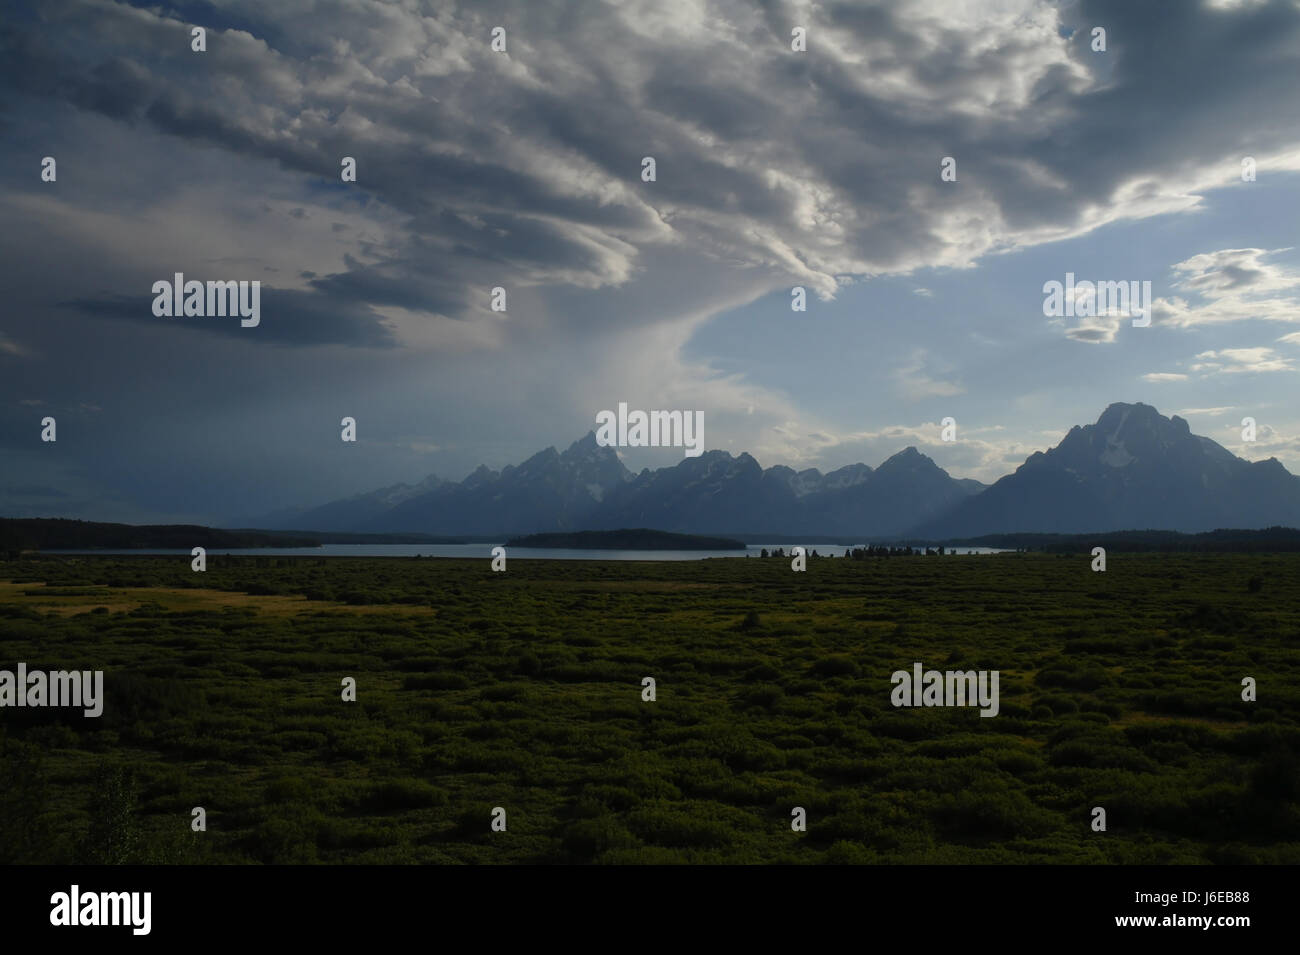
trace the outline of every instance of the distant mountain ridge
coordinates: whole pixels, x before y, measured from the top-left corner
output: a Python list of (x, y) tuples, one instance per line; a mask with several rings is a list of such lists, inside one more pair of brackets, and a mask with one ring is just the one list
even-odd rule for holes
[(1002, 533), (1082, 533), (1147, 528), (1193, 533), (1228, 527), (1300, 526), (1300, 481), (1275, 460), (1247, 463), (1210, 439), (1193, 435), (1182, 417), (1166, 418), (1148, 404), (1111, 404), (1094, 424), (1074, 427), (1056, 448), (1031, 455), (1023, 465), (991, 486), (951, 476), (914, 447), (905, 448), (874, 469), (862, 463), (826, 473), (775, 466), (763, 469), (751, 455), (712, 450), (669, 467), (630, 473), (612, 447), (599, 446), (592, 431), (561, 453), (551, 447), (499, 472), (482, 466), (458, 484), (431, 476), (415, 486), (403, 484), (259, 521), (260, 526), (372, 533), (396, 531), (446, 535), (517, 535), (640, 528), (700, 535), (758, 537), (762, 535), (859, 535), (864, 541), (908, 537), (928, 540)]
[(482, 465), (458, 485), (431, 477), (413, 487), (404, 484), (335, 501), (314, 509), (286, 511), (255, 521), (263, 526), (378, 533), (397, 531), (463, 535), (517, 535), (645, 527), (672, 533), (733, 536), (739, 529), (747, 534), (850, 533), (896, 534), (985, 486), (975, 481), (954, 479), (913, 447), (899, 453), (874, 470), (865, 464), (848, 465), (824, 475), (814, 468), (798, 472), (782, 465), (763, 470), (752, 456), (715, 450), (683, 459), (678, 465), (633, 474), (621, 463), (614, 448), (600, 446), (591, 432), (561, 453), (550, 447), (499, 473)]

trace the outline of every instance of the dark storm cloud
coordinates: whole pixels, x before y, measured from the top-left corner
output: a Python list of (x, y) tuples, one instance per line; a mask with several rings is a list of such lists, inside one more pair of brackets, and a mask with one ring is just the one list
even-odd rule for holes
[[(698, 240), (711, 255), (819, 274), (822, 291), (834, 289), (832, 275), (958, 263), (1038, 229), (1064, 234), (1093, 221), (1124, 184), (1150, 176), (1153, 203), (1167, 181), (1240, 147), (1246, 126), (1274, 130), (1248, 139), (1254, 149), (1279, 148), (1299, 113), (1288, 88), (1294, 77), (1297, 9), (1279, 2), (1226, 15), (1197, 4), (1084, 3), (1055, 10), (1027, 5), (1021, 16), (958, 17), (942, 5), (827, 3), (812, 13), (794, 4), (671, 3), (567, 12), (562, 4), (429, 5), (424, 13), (340, 2), (318, 7), (310, 21), (273, 6), (186, 4), (173, 19), (148, 7), (57, 3), (34, 9), (47, 26), (37, 39), (12, 30), (7, 44), (26, 92), (57, 96), (110, 118), (140, 117), (168, 135), (274, 161), (308, 176), (337, 179), (337, 157), (357, 155), (361, 190), (408, 217), (405, 241), (384, 268), (396, 281), (417, 280), (437, 257), (456, 275), (455, 257), (497, 263), (534, 282), (619, 284), (645, 242)], [(487, 50), (488, 30), (497, 22), (509, 24), (509, 57)], [(209, 54), (188, 52), (188, 23), (210, 26)], [(948, 154), (958, 160), (960, 189), (938, 182), (938, 160)], [(1110, 49), (1101, 55), (1087, 48), (1092, 23), (1106, 25)], [(649, 185), (638, 180), (642, 155), (656, 156), (660, 180)], [(473, 300), (471, 292), (433, 295), (435, 312)], [(807, 26), (809, 53), (789, 51), (790, 27)], [(387, 284), (367, 276), (338, 286), (383, 288)], [(377, 298), (418, 308), (416, 295)], [(1231, 74), (1205, 68), (1218, 60), (1236, 64)]]
[(71, 496), (59, 490), (38, 485), (24, 485), (20, 486), (10, 486), (3, 489), (6, 494), (19, 497), (32, 497), (65, 499)]
[(381, 267), (365, 267), (353, 262), (350, 270), (325, 277), (313, 277), (310, 283), (320, 298), (329, 301), (385, 305), (446, 315), (457, 315), (468, 307), (463, 286), (446, 278), (440, 281), (434, 277), (418, 275), (418, 263), (408, 262), (388, 263)]
[(218, 334), (275, 345), (343, 345), (374, 348), (391, 348), (397, 343), (380, 318), (367, 307), (338, 301), (336, 297), (316, 291), (278, 289), (264, 286), (260, 289), (260, 321), (256, 327), (244, 328), (239, 317), (224, 316), (159, 318), (152, 313), (153, 296), (117, 296), (101, 299), (76, 299), (58, 304), (87, 315), (116, 320), (136, 321), (157, 326), (162, 323), (175, 330)]

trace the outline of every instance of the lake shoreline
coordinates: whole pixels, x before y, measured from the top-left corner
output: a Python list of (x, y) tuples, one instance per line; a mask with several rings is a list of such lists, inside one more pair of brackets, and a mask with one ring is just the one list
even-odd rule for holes
[[(493, 547), (505, 544), (485, 542), (459, 545), (381, 544), (345, 544), (298, 548), (239, 548), (207, 549), (206, 557), (317, 558), (367, 558), (441, 560), (452, 559), (491, 560)], [(789, 544), (760, 543), (746, 546), (743, 551), (725, 550), (683, 550), (564, 548), (507, 548), (508, 558), (516, 560), (602, 561), (626, 561), (659, 562), (732, 558), (782, 560), (770, 556), (773, 550), (781, 548), (787, 561), (792, 557)], [(82, 549), (78, 550), (46, 550), (32, 553), (26, 556), (85, 557), (147, 557), (172, 556), (190, 558), (192, 552), (187, 549)], [(810, 559), (814, 550), (818, 552), (817, 559), (831, 558), (844, 559), (846, 550), (867, 545), (819, 545), (809, 544), (803, 545)], [(972, 547), (946, 550), (945, 556), (967, 556), (1006, 552), (1002, 549)], [(765, 548), (770, 555), (766, 559), (760, 555)]]

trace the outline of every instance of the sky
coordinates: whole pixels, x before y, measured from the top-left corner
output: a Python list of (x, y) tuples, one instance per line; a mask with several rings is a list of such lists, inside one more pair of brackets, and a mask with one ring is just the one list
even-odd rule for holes
[[(879, 462), (912, 444), (956, 477), (992, 482), (1118, 401), (1145, 401), (1251, 461), (1273, 457), (1300, 473), (1300, 96), (1300, 1), (1166, 3), (897, 0), (888, 3), (697, 0), (398, 2), (311, 0), (128, 3), (105, 0), (7, 0), (0, 44), (0, 516), (229, 524), (433, 475), (459, 481), (481, 463), (497, 468), (582, 438), (602, 409), (682, 409), (702, 414), (705, 446), (801, 469)], [(261, 282), (260, 322), (252, 328), (229, 316), (155, 316), (153, 286), (179, 272), (188, 279)], [(1045, 283), (1150, 281), (1149, 326), (1113, 308), (1085, 317), (1045, 314)], [(620, 449), (631, 470), (679, 463), (682, 449)], [(341, 441), (343, 417), (356, 419), (357, 441)], [(793, 288), (806, 289), (806, 311), (791, 310)], [(43, 418), (56, 419), (56, 441), (42, 441)], [(343, 157), (355, 159), (356, 181), (342, 181)], [(956, 441), (941, 440), (943, 418), (955, 420)], [(492, 310), (493, 288), (506, 290), (505, 311)], [(1257, 420), (1255, 441), (1242, 440), (1246, 416)]]

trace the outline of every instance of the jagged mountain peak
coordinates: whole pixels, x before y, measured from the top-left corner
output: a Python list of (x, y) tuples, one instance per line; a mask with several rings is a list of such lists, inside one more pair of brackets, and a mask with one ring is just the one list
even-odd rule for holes
[(485, 465), (480, 465), (474, 471), (461, 482), (460, 487), (473, 487), (492, 483), (499, 479), (501, 474)]
[(919, 468), (939, 468), (932, 459), (918, 450), (915, 446), (908, 446), (885, 460), (876, 470), (875, 474), (888, 473), (900, 470), (915, 470)]
[(875, 470), (864, 463), (856, 463), (847, 465), (827, 473), (824, 478), (825, 484), (828, 488), (839, 487), (845, 487), (860, 483), (868, 479)]
[[(1191, 435), (1190, 428), (1182, 418), (1172, 420), (1163, 416), (1152, 406), (1141, 403), (1113, 403), (1105, 409), (1094, 424), (1072, 428), (1060, 444), (1046, 452), (1046, 460), (1052, 464), (1062, 464), (1076, 473), (1090, 473), (1099, 468), (1110, 470), (1140, 470), (1159, 465), (1160, 460), (1178, 447), (1182, 454), (1201, 454), (1201, 440)], [(1044, 466), (1032, 456), (1025, 465)]]
[(1103, 427), (1109, 422), (1128, 417), (1132, 417), (1152, 419), (1162, 417), (1154, 406), (1148, 405), (1142, 402), (1113, 402), (1106, 407), (1098, 417), (1096, 424)]
[(595, 431), (591, 430), (583, 437), (573, 442), (561, 456), (572, 456), (580, 454), (599, 453), (603, 451), (616, 455), (615, 448), (601, 446), (597, 441)]

